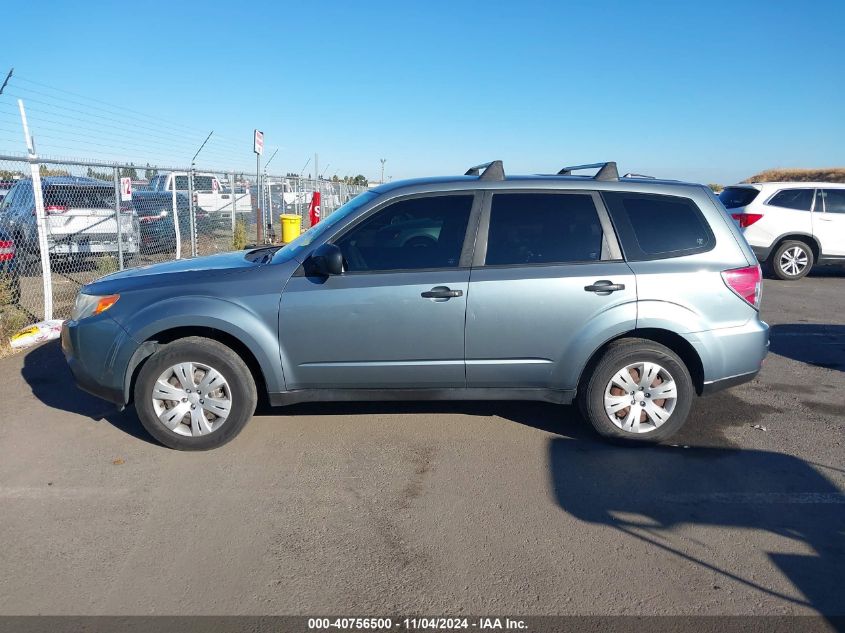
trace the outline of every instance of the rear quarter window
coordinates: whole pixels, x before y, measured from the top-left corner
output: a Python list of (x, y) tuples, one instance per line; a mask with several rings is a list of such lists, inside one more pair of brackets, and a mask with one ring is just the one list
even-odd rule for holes
[(691, 200), (683, 197), (621, 192), (603, 192), (602, 194), (621, 242), (626, 259), (630, 261), (640, 261), (685, 256), (709, 251), (715, 246), (715, 237), (697, 205)]
[(814, 189), (808, 188), (794, 188), (792, 189), (783, 189), (774, 194), (766, 203), (769, 206), (773, 206), (791, 209), (795, 210), (810, 211), (812, 205), (814, 194)]

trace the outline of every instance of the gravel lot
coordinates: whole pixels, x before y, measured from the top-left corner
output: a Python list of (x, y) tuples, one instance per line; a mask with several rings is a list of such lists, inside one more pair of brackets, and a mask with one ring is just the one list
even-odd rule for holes
[(573, 408), (531, 403), (450, 403), (308, 406), (262, 412), (231, 445), (205, 454), (177, 453), (152, 443), (131, 411), (116, 414), (109, 405), (75, 389), (56, 343), (0, 361), (5, 416), (0, 425), (0, 614), (510, 614), (844, 614), (845, 602), (845, 276), (840, 270), (795, 282), (766, 281), (763, 314), (772, 327), (772, 351), (757, 381), (697, 402), (692, 417), (674, 445), (635, 450), (600, 443)]

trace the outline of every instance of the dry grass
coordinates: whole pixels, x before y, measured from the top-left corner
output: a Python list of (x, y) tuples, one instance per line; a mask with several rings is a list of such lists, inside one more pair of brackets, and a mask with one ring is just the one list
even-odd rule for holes
[(785, 181), (808, 182), (830, 182), (845, 183), (845, 167), (832, 167), (830, 168), (804, 169), (797, 168), (791, 169), (772, 169), (761, 172), (743, 181), (744, 183), (755, 182), (774, 182)]
[(32, 321), (27, 313), (12, 305), (2, 305), (0, 308), (0, 359), (12, 354), (16, 351), (11, 348), (9, 338), (18, 331), (29, 324)]

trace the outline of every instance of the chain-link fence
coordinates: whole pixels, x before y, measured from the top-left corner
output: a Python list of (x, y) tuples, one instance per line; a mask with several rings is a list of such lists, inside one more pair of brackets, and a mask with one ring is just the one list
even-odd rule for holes
[(240, 249), (259, 242), (258, 215), (264, 216), (263, 242), (282, 242), (281, 214), (299, 215), (301, 231), (310, 227), (309, 211), (317, 191), (322, 218), (330, 214), (366, 187), (331, 181), (264, 175), (259, 179), (239, 173), (197, 169), (129, 165), (88, 161), (29, 160), (24, 157), (0, 156), (0, 328), (4, 338), (22, 325), (45, 318), (69, 318), (79, 287), (103, 275), (131, 267)]

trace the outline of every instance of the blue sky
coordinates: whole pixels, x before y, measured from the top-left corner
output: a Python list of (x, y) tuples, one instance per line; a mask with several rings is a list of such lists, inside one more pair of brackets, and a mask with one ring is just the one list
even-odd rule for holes
[(216, 132), (198, 164), (250, 166), (252, 127), (264, 129), (269, 153), (280, 147), (271, 171), (298, 171), (315, 151), (329, 174), (361, 173), (377, 179), (380, 158), (387, 158), (386, 174), (396, 178), (459, 172), (476, 163), (500, 157), (512, 173), (548, 172), (573, 163), (617, 159), (621, 170), (725, 184), (775, 166), (832, 166), (845, 164), (845, 37), (845, 2), (617, 2), (583, 3), (543, 2), (197, 2), (22, 2), (4, 14), (0, 69), (14, 66), (16, 75), (0, 100), (0, 151), (23, 149), (14, 98), (25, 97), (40, 151), (45, 154), (187, 164), (209, 129)]

